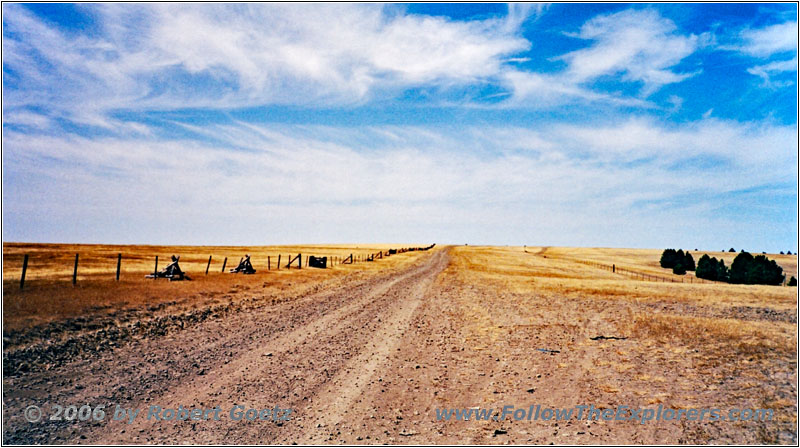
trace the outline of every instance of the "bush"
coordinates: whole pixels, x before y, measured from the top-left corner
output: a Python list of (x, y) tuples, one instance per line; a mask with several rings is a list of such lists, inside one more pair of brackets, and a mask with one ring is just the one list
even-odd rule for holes
[(788, 286), (797, 286), (797, 279), (793, 276), (789, 279)]
[(735, 252), (735, 249), (734, 248), (730, 248), (728, 252), (732, 252), (731, 253)]
[(686, 270), (681, 263), (678, 263), (673, 269), (673, 274), (680, 275), (684, 275), (686, 274)]

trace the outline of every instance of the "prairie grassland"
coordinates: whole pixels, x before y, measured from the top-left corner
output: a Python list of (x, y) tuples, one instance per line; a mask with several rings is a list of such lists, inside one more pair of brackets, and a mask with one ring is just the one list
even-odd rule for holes
[[(673, 275), (670, 270), (661, 268), (659, 262), (662, 251), (654, 249), (628, 249), (606, 248), (582, 248), (555, 247), (545, 249), (550, 256), (561, 258), (575, 258), (609, 265), (615, 264), (619, 267), (627, 268), (645, 273), (678, 279), (682, 277), (693, 277), (695, 272), (689, 271), (686, 276)], [(787, 280), (792, 276), (797, 277), (797, 259), (796, 255), (766, 254), (770, 259), (774, 259), (784, 270)], [(707, 251), (699, 251), (689, 250), (697, 264), (703, 254), (723, 260), (728, 268), (739, 253)], [(542, 250), (542, 248), (529, 248), (528, 251)], [(754, 257), (760, 253), (753, 253)]]
[[(610, 249), (491, 247), (459, 247), (453, 248), (453, 260), (445, 274), (462, 293), (455, 294), (464, 323), (464, 342), (470, 348), (535, 361), (517, 375), (553, 368), (562, 372), (549, 386), (541, 385), (542, 401), (554, 406), (582, 403), (651, 406), (661, 404), (675, 408), (773, 408), (776, 418), (771, 422), (721, 422), (697, 424), (682, 423), (683, 428), (662, 428), (632, 427), (606, 439), (622, 443), (676, 443), (796, 443), (797, 400), (797, 287), (675, 283), (638, 280), (580, 263), (575, 260), (591, 260), (664, 276), (667, 271), (657, 266), (661, 251)], [(778, 256), (778, 261), (789, 274), (796, 273), (796, 258)], [(534, 347), (561, 350), (551, 358), (535, 354)]]
[[(410, 246), (403, 245), (328, 245), (225, 247), (219, 246), (142, 246), (3, 243), (3, 321), (6, 331), (24, 328), (56, 320), (139, 307), (171, 307), (172, 311), (222, 303), (241, 295), (236, 293), (258, 288), (259, 294), (274, 295), (276, 299), (294, 296), (318, 288), (344, 274), (366, 275), (386, 269), (406, 266), (421, 252), (406, 252), (371, 262), (337, 264), (329, 269), (314, 269), (305, 267), (307, 255), (344, 258), (350, 255), (365, 257), (379, 251)], [(158, 270), (165, 268), (173, 254), (181, 256), (179, 265), (193, 281), (171, 282), (164, 279), (144, 279), (145, 275), (154, 272), (155, 256), (159, 255)], [(235, 267), (244, 254), (250, 254), (252, 264), (257, 271), (255, 275), (228, 274), (228, 270)], [(18, 289), (24, 254), (29, 254), (24, 291)], [(289, 256), (303, 255), (303, 268), (299, 270), (296, 261), (289, 270), (285, 266)], [(73, 287), (71, 282), (76, 252), (79, 256), (77, 285)], [(122, 254), (120, 282), (114, 281), (118, 253)], [(210, 254), (212, 259), (208, 275), (204, 275)], [(226, 273), (221, 272), (224, 258), (227, 257)], [(281, 258), (280, 270), (277, 265), (279, 253)], [(268, 270), (268, 256), (273, 270)]]

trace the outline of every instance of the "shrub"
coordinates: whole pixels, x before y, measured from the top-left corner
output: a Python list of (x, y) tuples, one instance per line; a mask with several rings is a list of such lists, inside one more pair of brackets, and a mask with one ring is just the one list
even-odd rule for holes
[(673, 269), (673, 274), (680, 275), (684, 275), (686, 274), (686, 270), (681, 263), (678, 263)]
[(728, 252), (732, 252), (731, 253), (735, 252), (735, 249), (734, 248), (730, 248)]
[(793, 276), (789, 279), (788, 286), (797, 286), (797, 279)]

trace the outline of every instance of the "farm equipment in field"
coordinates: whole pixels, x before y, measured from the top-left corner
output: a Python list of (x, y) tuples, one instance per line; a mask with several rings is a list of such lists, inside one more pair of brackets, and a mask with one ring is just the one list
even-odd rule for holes
[(323, 257), (309, 256), (308, 263), (309, 267), (325, 269), (327, 264), (327, 257)]
[(166, 278), (172, 281), (192, 280), (185, 272), (180, 269), (178, 262), (180, 257), (174, 255), (171, 257), (172, 261), (167, 267), (160, 271), (155, 272), (151, 274), (146, 275), (145, 278)]
[(257, 271), (253, 267), (250, 261), (250, 256), (248, 253), (243, 259), (241, 259), (239, 264), (236, 268), (230, 269), (229, 273), (234, 273), (253, 274)]

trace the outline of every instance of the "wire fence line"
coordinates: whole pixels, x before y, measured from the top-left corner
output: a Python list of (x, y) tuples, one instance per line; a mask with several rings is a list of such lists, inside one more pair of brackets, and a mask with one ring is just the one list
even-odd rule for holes
[[(433, 244), (426, 247), (409, 247), (364, 253), (351, 253), (347, 255), (334, 255), (318, 256), (299, 253), (291, 254), (262, 255), (259, 259), (259, 269), (252, 273), (308, 268), (330, 269), (336, 266), (373, 262), (397, 254), (415, 251), (426, 251), (436, 246)], [(126, 257), (121, 253), (87, 257), (75, 252), (74, 263), (70, 263), (71, 285), (77, 285), (80, 263), (92, 265), (86, 270), (94, 276), (110, 275), (119, 283), (122, 270)], [(237, 273), (245, 257), (240, 258), (236, 268), (226, 271), (226, 267), (234, 267), (234, 259), (229, 265), (227, 256), (218, 256), (217, 263), (222, 258), (222, 266), (220, 272), (218, 265), (211, 270), (214, 255), (209, 255), (207, 259), (196, 259), (198, 255), (193, 253), (186, 264), (198, 265), (202, 263), (203, 267), (199, 271), (192, 270), (180, 271), (184, 274), (208, 276), (210, 272)], [(125, 274), (150, 272), (146, 277), (153, 278), (164, 278), (159, 270), (159, 255), (147, 257), (137, 253), (126, 260), (133, 263), (138, 267), (133, 271), (129, 271)], [(33, 259), (26, 253), (22, 255), (19, 283), (20, 290), (24, 289), (26, 280), (33, 266), (28, 262)], [(52, 267), (67, 263), (61, 256), (55, 261), (49, 259), (45, 269), (52, 272)], [(150, 271), (143, 267), (143, 263), (148, 257), (153, 264)], [(64, 278), (62, 274), (54, 274), (53, 279)], [(181, 261), (179, 256), (174, 259), (175, 263)], [(172, 275), (167, 276), (172, 280)]]
[[(698, 278), (694, 276), (682, 276), (678, 278), (672, 277), (665, 277), (618, 266), (614, 264), (609, 265), (588, 260), (584, 260), (569, 258), (573, 261), (605, 270), (621, 275), (625, 275), (638, 280), (660, 282), (683, 283), (718, 283), (709, 280)], [(688, 279), (690, 281), (684, 281)]]
[[(559, 256), (559, 258), (586, 265), (618, 274), (627, 276), (637, 280), (658, 282), (683, 283), (708, 283), (713, 284), (718, 282), (699, 278), (694, 276), (689, 276), (677, 278), (673, 277), (666, 277), (639, 271), (619, 266), (615, 264), (608, 264), (600, 263), (595, 261)], [(525, 253), (541, 256), (547, 258), (543, 251), (537, 252), (528, 252), (526, 247)]]

